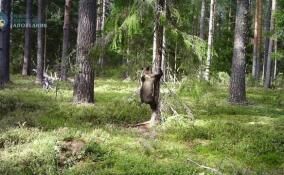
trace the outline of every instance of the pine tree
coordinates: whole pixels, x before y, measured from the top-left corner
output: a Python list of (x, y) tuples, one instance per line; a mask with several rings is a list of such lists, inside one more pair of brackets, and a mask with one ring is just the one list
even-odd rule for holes
[(270, 39), (268, 35), (268, 34), (270, 31), (270, 27), (271, 13), (271, 9), (272, 1), (270, 0), (268, 0), (267, 12), (265, 18), (265, 23), (264, 27), (266, 35), (265, 38), (264, 44), (263, 61), (263, 72), (262, 79), (264, 84), (266, 74), (266, 70), (267, 62), (269, 47), (269, 39)]
[(22, 70), (22, 75), (30, 75), (31, 71), (31, 43), (32, 25), (32, 0), (27, 0), (26, 3), (26, 20), (25, 37), (24, 50), (24, 54)]
[(61, 66), (61, 80), (67, 80), (67, 70), (68, 58), (68, 54), (70, 47), (69, 39), (70, 37), (70, 24), (71, 12), (71, 8), (72, 0), (65, 0), (65, 8), (64, 17), (63, 34), (63, 41)]
[(260, 76), (261, 54), (262, 33), (262, 17), (263, 13), (262, 12), (263, 10), (262, 3), (263, 5), (262, 0), (256, 0), (255, 14), (254, 23), (254, 43), (253, 56), (253, 60), (252, 75), (255, 80), (259, 80)]
[(6, 83), (10, 81), (10, 74), (9, 70), (10, 66), (10, 23), (11, 5), (11, 0), (1, 0), (0, 10), (6, 15), (8, 20), (6, 25), (5, 26), (5, 27), (0, 30), (0, 84), (2, 84)]
[(230, 84), (230, 102), (234, 104), (244, 104), (246, 101), (246, 87), (245, 82), (246, 54), (246, 47), (248, 35), (248, 25), (249, 5), (249, 1), (245, 0), (237, 0), (237, 5), (236, 18), (235, 27), (234, 46), (233, 55), (232, 66), (232, 70)]
[[(271, 71), (272, 63), (272, 58), (273, 47), (274, 39), (271, 37), (270, 36), (269, 43), (268, 55), (267, 59), (266, 70), (265, 76), (264, 87), (267, 89), (271, 87), (272, 75), (272, 69)], [(271, 13), (270, 28), (270, 32), (273, 33), (275, 28), (275, 16), (274, 16), (276, 8), (276, 0), (272, 0)]]
[(206, 10), (205, 6), (206, 4), (206, 0), (202, 0), (201, 5), (200, 21), (200, 29), (199, 29), (200, 31), (199, 36), (201, 39), (205, 39), (205, 18)]
[[(44, 59), (45, 41), (45, 30), (43, 26), (41, 26), (38, 28), (37, 35), (37, 69), (36, 82), (38, 83), (42, 83), (44, 78)], [(38, 12), (37, 10), (38, 16), (38, 23), (40, 24), (44, 24), (45, 22), (45, 16), (46, 4), (46, 0), (38, 0)]]
[(96, 36), (96, 9), (96, 0), (79, 0), (79, 16), (78, 25), (77, 48), (77, 59), (76, 57), (77, 73), (75, 78), (74, 91), (74, 102), (79, 103), (93, 103), (94, 101), (94, 64), (89, 55), (89, 51), (93, 46), (95, 42)]

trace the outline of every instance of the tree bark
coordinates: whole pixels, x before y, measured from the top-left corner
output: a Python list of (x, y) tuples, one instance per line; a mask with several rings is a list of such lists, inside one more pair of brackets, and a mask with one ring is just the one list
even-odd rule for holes
[(107, 4), (108, 4), (107, 0), (98, 0), (99, 2), (98, 1), (97, 16), (97, 27), (96, 25), (97, 35), (99, 35), (100, 37), (102, 36), (102, 32), (104, 28), (106, 17), (106, 12)]
[(232, 70), (230, 84), (230, 102), (234, 104), (242, 104), (246, 103), (246, 95), (245, 78), (246, 56), (246, 49), (248, 30), (248, 24), (249, 6), (249, 2), (246, 0), (237, 0), (237, 5), (236, 18), (235, 27), (234, 46), (233, 55), (232, 66)]
[(261, 58), (260, 60), (261, 55), (261, 51), (262, 35), (262, 17), (263, 13), (262, 12), (263, 10), (262, 3), (263, 5), (262, 0), (256, 0), (255, 14), (254, 29), (254, 43), (253, 56), (253, 60), (252, 75), (255, 80), (259, 80), (260, 76), (260, 72)]
[(209, 26), (208, 43), (207, 58), (205, 67), (204, 78), (207, 81), (209, 81), (210, 77), (210, 68), (212, 57), (213, 40), (214, 29), (214, 25), (215, 11), (216, 0), (211, 0), (210, 9), (210, 15)]
[(22, 75), (26, 76), (31, 74), (31, 41), (32, 23), (32, 0), (27, 0), (26, 3), (26, 21), (25, 36), (24, 53), (23, 64), (22, 71)]
[(177, 79), (177, 55), (178, 47), (178, 43), (176, 40), (174, 55), (174, 83), (176, 83)]
[(201, 8), (200, 21), (200, 27), (199, 31), (200, 29), (199, 37), (204, 40), (205, 38), (205, 14), (206, 10), (205, 6), (206, 4), (206, 0), (202, 0), (201, 4)]
[(65, 7), (64, 18), (63, 35), (63, 45), (62, 50), (61, 73), (61, 80), (67, 81), (67, 72), (68, 58), (70, 46), (69, 39), (70, 32), (70, 28), (71, 10), (72, 0), (65, 0)]
[(10, 25), (11, 7), (11, 0), (0, 0), (1, 1), (0, 8), (1, 12), (2, 12), (7, 16), (7, 20), (6, 23), (7, 23), (4, 28), (0, 29), (0, 84), (4, 84), (10, 81), (9, 65), (10, 63)]
[[(165, 0), (158, 0), (156, 12), (155, 26), (154, 43), (154, 48), (153, 48), (155, 52), (152, 54), (154, 54), (153, 63), (153, 72), (154, 74), (158, 74), (161, 73), (162, 67), (163, 48), (163, 44), (164, 28), (162, 24), (160, 22), (162, 12), (165, 10)], [(160, 81), (156, 81), (154, 87), (155, 101), (158, 106), (156, 110), (154, 111), (152, 111), (152, 117), (151, 115), (150, 125), (153, 126), (160, 122), (161, 118), (160, 107)]]
[(268, 7), (265, 19), (265, 27), (264, 25), (265, 32), (266, 34), (264, 43), (263, 64), (263, 76), (262, 74), (263, 84), (265, 79), (266, 74), (266, 70), (267, 62), (269, 47), (269, 39), (268, 34), (270, 31), (270, 25), (271, 15), (271, 11), (272, 1), (270, 0), (268, 0), (268, 4), (267, 8)]
[(74, 102), (79, 103), (94, 103), (94, 71), (93, 64), (94, 64), (89, 55), (89, 50), (92, 48), (96, 38), (96, 9), (96, 0), (79, 0), (79, 16), (78, 25), (77, 48), (77, 56), (76, 60), (77, 70), (78, 71), (75, 78), (74, 91)]
[(157, 29), (156, 23), (155, 21), (154, 28), (153, 43), (153, 53), (152, 58), (153, 69), (154, 71), (154, 67), (156, 58), (156, 47), (157, 49), (156, 44), (156, 33), (157, 33), (156, 29)]
[[(107, 9), (109, 3), (108, 0), (98, 0), (97, 15), (97, 23), (96, 28), (97, 32), (96, 34), (98, 38), (102, 38), (103, 36), (103, 32), (105, 24)], [(102, 52), (100, 55), (99, 62), (98, 62), (101, 68), (102, 70), (105, 63), (105, 60), (104, 55)]]
[[(277, 75), (277, 59), (276, 59), (272, 62), (274, 63), (273, 66), (273, 80), (275, 80)], [(277, 53), (278, 49), (278, 42), (279, 41), (275, 40), (274, 45), (274, 52)]]
[[(163, 38), (162, 53), (162, 59), (161, 68), (163, 72), (162, 80), (165, 81), (166, 81), (166, 29), (167, 28), (163, 27)], [(167, 0), (164, 0), (164, 10), (166, 13), (167, 5)]]
[[(43, 26), (40, 26), (37, 31), (37, 70), (36, 81), (37, 83), (41, 83), (43, 82), (44, 64), (44, 56), (45, 38), (45, 30)], [(45, 20), (46, 0), (38, 0), (38, 23), (40, 24), (44, 24), (45, 22)]]
[[(272, 57), (273, 47), (274, 39), (271, 37), (270, 36), (269, 43), (268, 56), (267, 58), (266, 71), (264, 84), (264, 88), (266, 89), (271, 88), (272, 72), (271, 73), (272, 62), (271, 55)], [(275, 19), (274, 15), (276, 8), (276, 0), (272, 0), (271, 13), (270, 28), (270, 32), (273, 33), (274, 31), (274, 27)]]

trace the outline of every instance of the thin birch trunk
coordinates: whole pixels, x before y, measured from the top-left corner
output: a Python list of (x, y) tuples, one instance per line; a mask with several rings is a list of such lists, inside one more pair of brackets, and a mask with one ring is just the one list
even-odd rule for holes
[(214, 29), (214, 25), (215, 11), (216, 0), (211, 0), (210, 9), (210, 15), (209, 26), (208, 43), (207, 58), (205, 66), (204, 79), (207, 81), (209, 81), (210, 77), (210, 69), (212, 57), (213, 40)]

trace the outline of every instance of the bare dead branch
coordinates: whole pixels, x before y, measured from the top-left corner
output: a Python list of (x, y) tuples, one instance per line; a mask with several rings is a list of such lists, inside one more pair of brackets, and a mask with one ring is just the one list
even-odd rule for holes
[(216, 169), (203, 165), (200, 164), (188, 158), (187, 161), (196, 165), (201, 168), (205, 169), (211, 172), (212, 173), (216, 174), (217, 175), (223, 175), (223, 173), (222, 173)]

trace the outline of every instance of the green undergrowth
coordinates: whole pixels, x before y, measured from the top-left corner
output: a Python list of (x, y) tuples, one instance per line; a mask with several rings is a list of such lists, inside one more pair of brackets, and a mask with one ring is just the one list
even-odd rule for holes
[[(160, 126), (147, 132), (132, 128), (134, 124), (148, 120), (150, 115), (149, 106), (141, 105), (137, 96), (138, 82), (123, 82), (118, 80), (102, 79), (96, 80), (95, 87), (96, 101), (94, 105), (77, 105), (72, 103), (72, 85), (68, 83), (58, 83), (58, 92), (54, 90), (46, 91), (34, 83), (34, 77), (26, 78), (19, 76), (12, 76), (12, 82), (0, 91), (0, 174), (104, 174), (182, 174), (215, 174), (191, 162), (193, 162), (213, 168), (224, 174), (284, 174), (284, 90), (280, 88), (266, 91), (260, 88), (248, 88), (248, 106), (234, 106), (227, 103), (228, 96), (226, 87), (220, 85), (215, 86), (202, 82), (193, 82), (176, 85), (177, 93), (180, 99), (189, 104), (196, 119), (193, 123), (184, 115), (168, 115), (164, 123)], [(80, 140), (84, 145), (78, 154), (69, 154), (64, 164), (60, 164), (60, 150), (64, 150), (62, 143), (72, 140)], [(168, 101), (177, 109), (179, 104), (169, 97)], [(164, 97), (169, 90), (163, 86)], [(166, 87), (174, 88), (174, 84)]]

